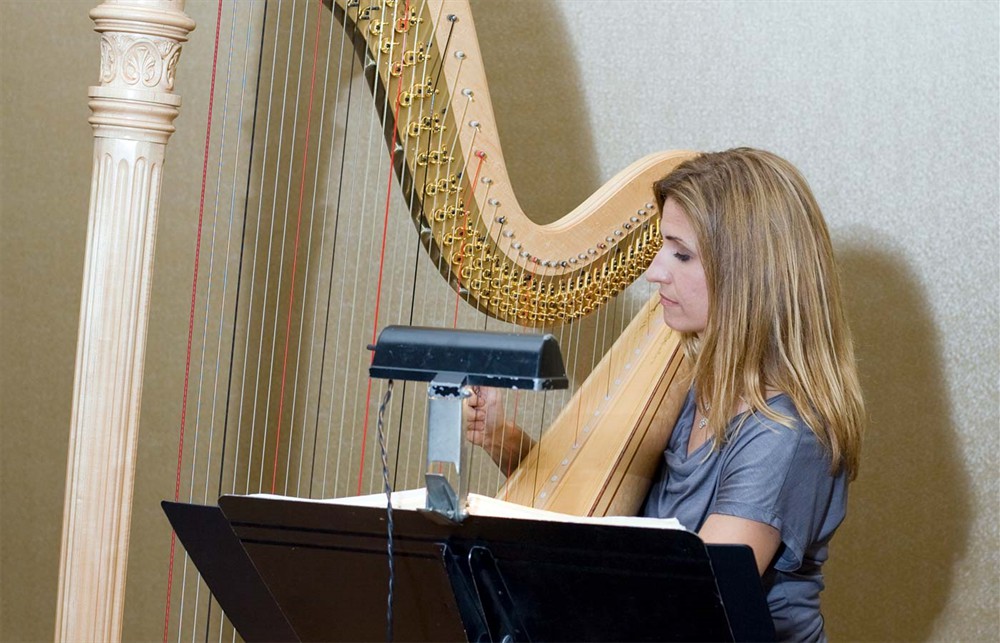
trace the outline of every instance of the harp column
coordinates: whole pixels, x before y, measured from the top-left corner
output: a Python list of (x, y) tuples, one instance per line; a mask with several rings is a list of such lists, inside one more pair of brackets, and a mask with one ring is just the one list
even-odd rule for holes
[(89, 88), (91, 122), (95, 135), (86, 255), (74, 384), (55, 638), (62, 641), (119, 641), (121, 634), (136, 446), (155, 232), (165, 150), (181, 101), (173, 92), (175, 71), (182, 44), (196, 24), (183, 12), (184, 0), (108, 0), (89, 13), (101, 38), (100, 85)]

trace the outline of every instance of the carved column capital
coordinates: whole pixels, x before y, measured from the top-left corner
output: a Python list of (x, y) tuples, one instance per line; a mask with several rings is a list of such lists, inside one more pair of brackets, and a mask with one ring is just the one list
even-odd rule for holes
[(181, 47), (179, 42), (165, 38), (132, 35), (115, 32), (102, 34), (101, 45), (101, 63), (100, 80), (103, 86), (125, 86), (131, 89), (162, 91), (173, 91), (176, 65), (180, 55)]
[(90, 120), (95, 136), (132, 140), (141, 140), (165, 144), (174, 130), (172, 123), (178, 112), (180, 98), (173, 94), (176, 67), (181, 53), (181, 46), (196, 25), (183, 11), (184, 0), (107, 0), (89, 13), (101, 38), (100, 86), (92, 86), (89, 92), (93, 114)]

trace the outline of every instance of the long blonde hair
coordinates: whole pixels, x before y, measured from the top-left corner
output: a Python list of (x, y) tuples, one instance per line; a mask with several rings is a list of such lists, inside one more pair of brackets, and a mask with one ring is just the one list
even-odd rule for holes
[(653, 186), (660, 210), (670, 197), (686, 212), (696, 233), (710, 296), (707, 326), (700, 335), (686, 334), (683, 343), (692, 363), (698, 408), (705, 413), (717, 447), (726, 440), (727, 424), (742, 400), (753, 411), (790, 427), (792, 421), (767, 406), (767, 389), (786, 392), (804, 422), (831, 454), (833, 473), (845, 468), (852, 479), (859, 467), (864, 411), (850, 330), (846, 321), (830, 238), (821, 211), (803, 176), (788, 162), (770, 153), (747, 148), (704, 154), (685, 162)]

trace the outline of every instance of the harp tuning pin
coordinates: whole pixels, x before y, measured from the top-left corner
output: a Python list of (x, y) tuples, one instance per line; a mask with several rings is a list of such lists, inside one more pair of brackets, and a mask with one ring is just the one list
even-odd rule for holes
[(621, 237), (623, 234), (621, 230), (616, 230), (615, 229), (614, 234), (616, 237)]
[(514, 236), (514, 232), (511, 230), (508, 230), (504, 231), (504, 236), (508, 238), (512, 238)]
[(607, 245), (604, 243), (599, 243), (598, 246), (599, 249), (603, 250), (607, 248)]
[(634, 216), (630, 218), (630, 221), (633, 223), (639, 223), (640, 219), (637, 217)]
[(609, 243), (614, 243), (615, 241), (615, 239), (611, 236), (607, 236), (605, 240)]
[(467, 97), (471, 98), (474, 96), (474, 92), (470, 89), (466, 88), (462, 90), (462, 94)]
[(572, 257), (569, 259), (569, 263), (572, 264), (576, 264), (578, 261), (576, 257)]
[(623, 224), (623, 226), (626, 230), (630, 230), (632, 227), (631, 223), (627, 223), (627, 222)]
[(650, 210), (654, 209), (655, 205), (652, 203), (647, 203), (646, 202), (645, 207)]
[[(496, 217), (496, 222), (501, 224), (502, 225), (506, 223), (507, 221), (506, 217), (501, 215)], [(499, 205), (499, 203), (496, 204)]]
[(520, 255), (522, 258), (526, 258), (530, 257), (530, 254), (526, 251), (522, 251), (521, 250)]
[[(448, 14), (446, 19), (453, 23), (458, 21), (458, 16), (454, 14)], [(457, 54), (462, 52), (456, 52), (456, 56)], [(464, 53), (463, 56), (464, 58)]]
[[(454, 53), (455, 58), (460, 59), (458, 60), (463, 60), (467, 57), (464, 51), (459, 50)], [(453, 17), (452, 15), (449, 19)]]
[(564, 260), (560, 262), (560, 266), (564, 268), (567, 267), (568, 267), (568, 262)]
[(597, 250), (594, 248), (589, 248), (588, 250), (588, 254), (593, 256), (597, 254)]
[(479, 129), (480, 125), (480, 122), (476, 120), (473, 120), (469, 122), (469, 126), (475, 129)]
[(489, 177), (483, 177), (481, 180), (482, 183), (486, 185), (490, 185), (493, 183), (493, 179)]
[(640, 216), (645, 216), (649, 213), (644, 209), (639, 209), (638, 211), (637, 209), (637, 214)]
[(519, 242), (514, 242), (512, 245), (512, 247), (516, 250), (520, 250), (522, 246), (523, 245)]
[(577, 257), (581, 260), (586, 260), (587, 258), (587, 254), (585, 253), (580, 253)]
[(499, 200), (495, 198), (490, 198), (488, 201), (489, 205), (496, 207), (499, 207), (501, 204)]

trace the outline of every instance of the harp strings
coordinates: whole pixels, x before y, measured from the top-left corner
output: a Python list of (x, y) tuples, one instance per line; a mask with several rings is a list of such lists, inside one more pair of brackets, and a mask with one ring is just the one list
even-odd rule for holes
[[(228, 255), (231, 249), (233, 225), (235, 214), (235, 200), (231, 200), (226, 226), (226, 245), (222, 254), (224, 258), (219, 311), (219, 318), (214, 367), (211, 371), (211, 407), (207, 423), (208, 436), (207, 447), (204, 451), (205, 465), (199, 465), (199, 446), (202, 442), (201, 435), (202, 405), (205, 399), (206, 356), (209, 352), (208, 334), (210, 321), (214, 316), (209, 313), (213, 299), (212, 287), (215, 280), (216, 239), (220, 225), (220, 201), (222, 193), (223, 163), (218, 163), (215, 180), (216, 187), (212, 211), (211, 230), (208, 246), (208, 276), (205, 297), (206, 305), (201, 334), (201, 347), (199, 363), (192, 461), (190, 476), (188, 502), (195, 503), (196, 472), (203, 468), (206, 472), (200, 500), (203, 504), (209, 501), (210, 468), (215, 439), (216, 416), (218, 408), (218, 386), (221, 367), (221, 353), (223, 345), (223, 325), (221, 315), (225, 312), (229, 270)], [(220, 128), (222, 136), (219, 146), (219, 158), (225, 158), (225, 134), (228, 129), (234, 46), (236, 30), (236, 14), (234, 5), (229, 33)], [(194, 629), (197, 625), (202, 583), (195, 582), (191, 638), (195, 637)], [(189, 559), (185, 551), (180, 594), (181, 598), (180, 610), (183, 615), (189, 568)], [(237, 166), (240, 152), (238, 128), (235, 154)], [(237, 121), (242, 116), (243, 98), (241, 94)], [(244, 56), (244, 80), (247, 60)], [(235, 184), (230, 191), (235, 196)], [(248, 38), (252, 30), (246, 29)], [(179, 637), (182, 630), (178, 628)], [(245, 82), (240, 86), (245, 88)]]
[[(447, 107), (433, 90), (443, 88), (445, 63), (459, 82), (448, 91), (461, 92), (464, 60), (450, 43), (455, 23), (440, 15), (437, 21), (417, 22), (392, 50), (359, 60), (354, 43), (360, 35), (357, 13), (369, 5), (351, 8), (343, 25), (315, 2), (231, 2), (223, 20), (229, 42), (246, 49), (228, 53), (224, 61), (225, 87), (217, 99), (222, 124), (215, 132), (214, 214), (208, 236), (213, 242), (201, 280), (203, 320), (199, 330), (197, 395), (187, 403), (197, 420), (183, 458), (192, 465), (185, 479), (189, 501), (212, 504), (218, 494), (269, 491), (318, 498), (378, 491), (374, 435), (362, 436), (363, 413), (375, 403), (361, 395), (367, 386), (367, 337), (388, 322), (496, 330), (553, 332), (562, 344), (571, 380), (578, 383), (628, 321), (635, 299), (623, 294), (591, 317), (574, 324), (530, 322), (525, 329), (489, 317), (478, 303), (469, 304), (446, 285), (465, 264), (452, 265), (440, 254), (428, 256), (414, 231), (411, 213), (422, 214), (434, 233), (460, 230), (461, 218), (439, 220), (424, 210), (423, 186), (459, 174), (470, 178), (467, 189), (451, 193), (446, 205), (463, 214), (475, 198), (486, 205), (469, 224), (500, 240), (501, 250), (516, 258), (510, 280), (542, 286), (549, 275), (518, 252), (505, 219), (505, 205), (492, 197), (491, 170), (499, 159), (458, 153), (460, 136), (472, 136), (473, 151), (483, 133), (468, 121), (476, 96), (466, 94), (446, 108), (458, 111), (455, 131), (429, 129), (413, 133), (399, 124), (399, 153), (442, 151), (439, 163), (427, 164), (423, 176), (398, 190), (382, 123), (396, 107), (400, 89), (371, 93), (364, 76), (367, 67), (398, 59), (437, 28), (444, 45), (439, 55), (402, 69), (403, 90), (431, 79), (429, 99), (415, 102), (396, 122), (433, 117)], [(393, 485), (399, 489), (423, 485), (426, 409), (422, 385), (398, 387), (387, 417)], [(539, 439), (543, 425), (564, 405), (569, 394), (502, 392), (506, 415)], [(197, 584), (183, 581), (177, 617), (192, 624), (176, 630), (192, 636), (206, 612), (220, 639), (231, 630)], [(492, 495), (509, 472), (499, 470), (482, 451), (468, 447), (474, 454), (467, 472), (473, 491)], [(387, 258), (400, 259), (379, 269), (368, 258), (379, 253), (384, 238)], [(486, 261), (486, 247), (465, 254), (462, 262)], [(293, 219), (302, 226), (300, 256), (294, 249)], [(373, 301), (381, 270), (385, 287)], [(316, 97), (304, 91), (316, 78)], [(395, 10), (375, 2), (376, 11), (391, 13)], [(424, 14), (423, 1), (410, 4)]]
[[(246, 480), (242, 490), (249, 492), (253, 467), (253, 445), (257, 443), (257, 419), (261, 363), (264, 351), (263, 347), (264, 333), (259, 334), (256, 369), (251, 372), (246, 366), (250, 362), (252, 334), (251, 330), (254, 325), (254, 308), (248, 305), (246, 309), (246, 328), (243, 355), (243, 369), (241, 373), (239, 403), (235, 419), (237, 424), (237, 438), (236, 442), (237, 456), (234, 460), (233, 483), (232, 491), (236, 492), (240, 466), (244, 459), (239, 454), (243, 442), (241, 438), (244, 422), (243, 411), (247, 398), (248, 376), (252, 379), (250, 397), (253, 402), (249, 425), (248, 456), (246, 460)], [(260, 264), (258, 257), (260, 250), (264, 211), (265, 173), (260, 172), (259, 186), (256, 193), (257, 203), (252, 250), (250, 256), (249, 293), (246, 299), (251, 303), (256, 301), (255, 293), (258, 288), (257, 270)], [(270, 115), (274, 98), (275, 71), (279, 49), (275, 46), (272, 55), (267, 93), (266, 106), (262, 112), (264, 126), (261, 165), (266, 168), (269, 160), (271, 127)], [(264, 295), (260, 310), (262, 328), (267, 309), (270, 261), (265, 260), (265, 273), (263, 283)], [(275, 32), (280, 31), (282, 14), (278, 12), (275, 23)], [(266, 256), (270, 255), (270, 241), (273, 237), (273, 224), (268, 237)], [(278, 178), (278, 172), (274, 172), (276, 182)]]
[[(303, 203), (305, 188), (306, 169), (308, 165), (309, 135), (312, 123), (314, 88), (320, 36), (321, 15), (317, 15), (315, 37), (316, 41), (313, 52), (305, 138), (307, 142), (304, 146), (296, 219), (296, 227), (288, 308), (282, 361), (281, 388), (279, 398), (273, 469), (271, 485), (271, 492), (275, 492), (281, 432), (287, 376), (288, 352), (292, 321), (292, 311), (295, 299), (295, 279), (298, 265), (299, 249)], [(289, 446), (286, 468), (285, 489), (287, 493), (287, 467), (291, 461), (291, 448)], [(289, 444), (292, 437), (291, 433), (294, 429), (294, 424), (290, 422)], [(317, 9), (322, 12), (322, 4), (317, 2)], [(292, 419), (294, 419), (294, 404), (292, 410)], [(296, 384), (298, 370), (296, 367)]]
[[(209, 146), (211, 138), (212, 113), (211, 106), (207, 116), (205, 152), (202, 174), (202, 193), (198, 212), (197, 235), (192, 284), (192, 294), (189, 317), (183, 390), (178, 443), (178, 459), (174, 495), (174, 502), (180, 499), (182, 466), (190, 377), (190, 373), (197, 301), (198, 274), (205, 203), (205, 186), (208, 180)], [(171, 532), (168, 569), (167, 592), (164, 611), (164, 627), (163, 638), (165, 643), (168, 637), (176, 542), (176, 534)], [(210, 104), (214, 98), (221, 23), (222, 4), (219, 0), (212, 68), (212, 76), (210, 92)], [(187, 555), (185, 554), (185, 573), (187, 566)]]
[[(287, 203), (291, 182), (290, 178), (282, 173), (283, 157), (274, 154), (275, 167), (270, 195), (267, 241), (263, 266), (263, 300), (256, 354), (256, 367), (254, 371), (253, 401), (263, 399), (263, 407), (258, 415), (258, 405), (254, 403), (254, 411), (251, 423), (251, 444), (259, 427), (261, 435), (257, 459), (251, 452), (250, 465), (247, 469), (247, 492), (251, 486), (251, 477), (255, 462), (259, 460), (259, 468), (256, 475), (256, 490), (259, 494), (263, 490), (265, 464), (270, 424), (269, 420), (274, 380), (275, 348), (278, 328), (279, 300), (284, 274), (284, 259), (288, 212)], [(277, 73), (276, 63), (279, 50), (275, 48), (272, 64), (265, 135), (266, 140), (271, 129), (270, 104), (275, 86), (275, 76), (281, 78), (279, 115), (277, 121), (277, 149), (282, 151), (286, 132), (289, 72), (291, 67), (293, 40), (289, 38), (284, 59), (284, 73)], [(279, 198), (282, 183), (286, 186), (279, 228), (280, 238), (277, 251), (274, 246), (276, 221), (279, 216)], [(288, 172), (292, 170), (292, 160), (295, 156), (294, 143), (294, 127), (297, 122), (293, 117), (292, 149), (288, 152)], [(292, 3), (291, 24), (295, 24), (295, 12), (299, 5)], [(274, 308), (273, 320), (269, 322), (269, 306)], [(263, 198), (259, 203), (258, 216), (265, 205)], [(266, 176), (261, 174), (261, 194)], [(272, 272), (277, 272), (272, 286)], [(266, 375), (261, 383), (262, 373), (266, 369)], [(297, 67), (301, 79), (301, 65)], [(273, 294), (274, 304), (269, 304)], [(295, 106), (299, 101), (296, 93)], [(278, 256), (277, 262), (274, 257), (276, 252)], [(265, 350), (265, 338), (268, 342)]]
[[(292, 250), (291, 271), (281, 362), (277, 411), (274, 421), (275, 433), (270, 491), (275, 492), (281, 444), (281, 435), (287, 378), (288, 352), (293, 317), (292, 313), (296, 291), (296, 277), (299, 255), (302, 213), (309, 154), (316, 69), (320, 37), (321, 14), (317, 14), (305, 123), (305, 136), (302, 152), (297, 204), (293, 207), (291, 202), (294, 183), (293, 165), (297, 157), (294, 148), (288, 156), (289, 178), (286, 182), (284, 201), (286, 205), (282, 228), (277, 292), (281, 293), (283, 272), (287, 263), (284, 256), (286, 248), (285, 237), (289, 227), (288, 216), (289, 210), (295, 210), (295, 232)], [(298, 67), (292, 122), (291, 139), (295, 142), (299, 121), (299, 101), (301, 97), (302, 70), (306, 67), (306, 35), (312, 30), (308, 24), (310, 6), (305, 6), (303, 13), (302, 38), (299, 55), (301, 63)], [(274, 316), (272, 327), (272, 347), (278, 344), (280, 297), (276, 296)], [(275, 378), (268, 376), (268, 412)], [(263, 467), (265, 460), (262, 454), (261, 461), (262, 466), (260, 488), (266, 487)], [(266, 447), (266, 435), (270, 424), (266, 413), (264, 425), (265, 439), (262, 449)], [(289, 435), (288, 460), (290, 464), (292, 434)], [(285, 105), (283, 100), (281, 120), (283, 126), (285, 118)], [(272, 372), (276, 361), (273, 351), (270, 362)], [(316, 3), (317, 10), (321, 11), (323, 7)]]
[[(337, 254), (337, 241), (340, 228), (340, 208), (343, 194), (344, 164), (347, 149), (346, 135), (341, 137), (339, 169), (333, 217), (332, 251), (329, 263), (331, 276), (327, 286), (317, 390), (324, 390), (325, 369), (330, 328), (331, 310), (334, 280), (332, 276)], [(337, 81), (335, 85), (333, 121), (333, 133), (330, 138), (328, 158), (333, 158), (335, 151), (335, 129), (341, 105), (341, 96), (346, 38), (340, 37), (338, 50)], [(322, 270), (317, 270), (313, 308), (313, 319), (309, 353), (310, 357), (306, 387), (308, 393), (313, 376), (312, 359), (315, 354), (317, 318), (320, 308), (319, 303)], [(313, 497), (321, 411), (321, 396), (317, 394), (310, 469), (308, 497)], [(326, 231), (330, 214), (328, 197), (322, 217), (321, 243), (317, 261), (322, 262), (327, 238)], [(330, 446), (328, 425), (322, 481), (322, 487), (325, 488)], [(347, 82), (347, 100), (345, 120), (349, 120), (351, 100), (354, 83)], [(329, 162), (326, 180), (326, 194), (329, 196), (334, 164)], [(337, 27), (331, 22), (327, 49), (332, 52), (332, 39)], [(348, 78), (353, 77), (357, 57), (351, 55)], [(350, 38), (354, 37), (355, 25)], [(297, 485), (296, 496), (301, 488)], [(324, 109), (325, 103), (325, 83), (324, 92)], [(302, 471), (300, 462), (300, 480)]]
[[(423, 420), (421, 413), (424, 406), (414, 401), (421, 396), (418, 385), (413, 402), (409, 406), (409, 414), (400, 411), (397, 427), (397, 462), (393, 475), (393, 484), (398, 488), (399, 456), (402, 450), (399, 446), (403, 431), (404, 415), (408, 416), (407, 426), (406, 454), (403, 479), (409, 481), (419, 475), (425, 452), (425, 444), (413, 427), (420, 426)], [(437, 91), (442, 77), (445, 57), (448, 55), (455, 22), (449, 21), (448, 33), (445, 40), (444, 50), (428, 76), (427, 69), (431, 59), (428, 55), (420, 65), (421, 78), (433, 77), (433, 82), (428, 111), (433, 115), (438, 95)], [(420, 300), (426, 302), (431, 299), (431, 280), (418, 278), (421, 262), (422, 249), (420, 239), (416, 238), (413, 243), (414, 252), (413, 273), (413, 285), (407, 321), (407, 326), (415, 323), (417, 282), (420, 281), (422, 286)], [(415, 199), (419, 201), (419, 209), (421, 217), (426, 217), (425, 201), (419, 198), (420, 187), (414, 179), (411, 188), (406, 211), (413, 212)], [(418, 148), (422, 143), (420, 136), (412, 136), (406, 129), (404, 141), (406, 146), (414, 145)], [(428, 134), (424, 153), (429, 156), (434, 143), (434, 131)], [(417, 114), (417, 122), (422, 122), (425, 116), (423, 101), (418, 101)], [(405, 404), (411, 385), (404, 382), (402, 393), (401, 404)], [(433, 25), (440, 24), (443, 8), (442, 3)], [(440, 275), (441, 269), (441, 256), (436, 259), (436, 269)], [(416, 80), (416, 70), (418, 66), (414, 66), (414, 72), (411, 76), (411, 80)], [(438, 133), (438, 145), (443, 135), (443, 130)], [(416, 442), (417, 456), (413, 457)], [(402, 315), (397, 320), (402, 323)]]
[[(392, 203), (391, 198), (395, 181), (394, 170), (394, 163), (398, 151), (405, 151), (407, 141), (401, 141), (401, 149), (397, 148), (399, 127), (392, 127), (389, 144), (389, 160), (386, 170), (387, 187), (384, 201), (382, 241), (379, 256), (374, 319), (372, 326), (372, 343), (375, 343), (379, 329), (379, 316), (382, 294), (383, 279), (385, 272), (386, 243), (389, 232), (389, 219)], [(393, 122), (398, 123), (401, 105), (401, 94), (403, 85), (402, 62), (400, 57), (400, 78), (394, 97), (389, 90), (385, 94), (381, 123), (385, 122), (392, 103)], [(361, 492), (365, 466), (364, 454), (371, 410), (371, 392), (374, 381), (368, 378), (368, 390), (366, 396), (365, 416), (362, 433), (362, 452), (358, 478), (357, 493)], [(374, 448), (371, 454), (369, 489), (377, 488), (374, 480), (377, 470)], [(394, 38), (387, 54), (388, 65), (394, 65), (398, 54)], [(399, 49), (405, 52), (409, 30), (402, 32)], [(404, 16), (409, 16), (410, 8), (410, 0), (406, 0), (403, 6)], [(379, 397), (384, 394), (385, 382), (377, 383), (383, 390)], [(394, 281), (395, 271), (390, 271), (390, 281)], [(420, 35), (418, 26), (415, 32), (415, 39)], [(392, 293), (391, 284), (386, 293)], [(382, 11), (387, 8), (383, 4)], [(389, 23), (395, 24), (395, 19)], [(400, 292), (406, 292), (401, 287)]]
[[(397, 324), (413, 325), (414, 320), (420, 262), (421, 248), (419, 238), (415, 235), (412, 242), (403, 246), (408, 252), (412, 247), (413, 261), (405, 257), (406, 265), (412, 265), (412, 276), (409, 289), (409, 307), (405, 306), (406, 286), (399, 288), (399, 300), (397, 304)], [(417, 405), (411, 403), (409, 414), (404, 412), (410, 388), (409, 383), (403, 382), (395, 436), (395, 458), (392, 475), (392, 488), (397, 488), (401, 463), (400, 458), (404, 450), (402, 441), (404, 420), (408, 414), (409, 419), (407, 427), (417, 426)], [(411, 478), (411, 465), (414, 460), (413, 451), (415, 431), (407, 431), (406, 456), (403, 460), (404, 474), (402, 479), (407, 480)], [(422, 212), (423, 200), (417, 201), (418, 187), (414, 180), (407, 195), (406, 208), (407, 212), (413, 212), (415, 204), (419, 203)], [(429, 56), (418, 66), (414, 67), (410, 80), (416, 81), (418, 67), (420, 71), (420, 78), (426, 78)], [(403, 145), (408, 148), (412, 145), (420, 146), (419, 139), (413, 140), (404, 129)], [(418, 119), (423, 117), (423, 101), (419, 102)], [(441, 18), (439, 13), (434, 23)], [(414, 39), (419, 42), (419, 33)]]

